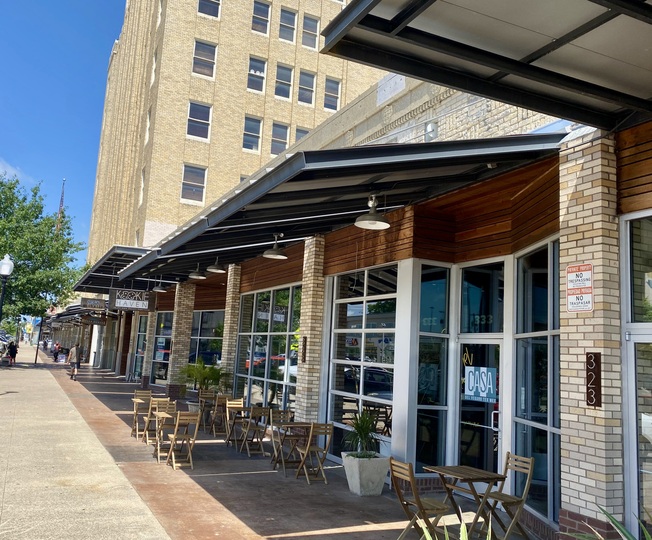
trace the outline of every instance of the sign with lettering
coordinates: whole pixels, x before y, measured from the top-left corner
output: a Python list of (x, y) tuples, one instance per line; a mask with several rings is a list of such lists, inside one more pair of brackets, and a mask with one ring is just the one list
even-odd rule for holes
[(601, 377), (601, 352), (586, 352), (586, 402), (588, 406), (597, 407), (602, 407)]
[(592, 264), (579, 264), (577, 265), (570, 265), (566, 268), (567, 288), (566, 292), (567, 304), (567, 312), (589, 312), (593, 311), (593, 301)]
[(110, 289), (109, 300), (109, 309), (114, 309), (126, 311), (148, 311), (150, 308), (150, 301), (149, 292), (145, 291), (122, 289)]
[(104, 317), (93, 317), (89, 315), (85, 315), (81, 317), (82, 322), (93, 325), (104, 326), (106, 325), (106, 318)]
[(82, 308), (93, 309), (98, 309), (102, 310), (105, 309), (106, 303), (104, 299), (82, 298), (80, 300), (80, 305)]
[(465, 385), (464, 400), (478, 401), (488, 403), (496, 403), (498, 398), (497, 389), (497, 372), (496, 368), (478, 367), (467, 365), (465, 368)]

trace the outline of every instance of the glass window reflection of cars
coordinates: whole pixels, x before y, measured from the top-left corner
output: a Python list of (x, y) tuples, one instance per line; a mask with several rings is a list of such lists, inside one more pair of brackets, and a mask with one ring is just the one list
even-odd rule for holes
[[(391, 401), (393, 397), (393, 372), (384, 368), (374, 367), (363, 367), (364, 376), (363, 385), (363, 394), (368, 396)], [(360, 367), (349, 366), (344, 368), (345, 390), (352, 393), (359, 393), (360, 379)]]

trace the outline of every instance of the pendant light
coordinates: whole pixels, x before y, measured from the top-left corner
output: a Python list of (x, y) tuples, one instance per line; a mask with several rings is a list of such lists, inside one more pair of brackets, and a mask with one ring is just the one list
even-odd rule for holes
[(382, 230), (390, 227), (390, 223), (382, 214), (378, 213), (376, 195), (370, 195), (368, 200), (369, 212), (358, 217), (355, 222), (355, 226), (363, 229), (372, 230)]
[(218, 257), (216, 257), (215, 263), (207, 267), (206, 271), (212, 273), (226, 273), (226, 270), (223, 265), (218, 264)]
[(199, 262), (197, 265), (197, 269), (193, 271), (188, 275), (189, 279), (202, 280), (207, 279), (205, 273), (199, 270)]
[(167, 291), (166, 289), (162, 287), (162, 275), (160, 281), (159, 279), (159, 284), (155, 286), (152, 290), (152, 292), (162, 293), (166, 293)]
[(263, 257), (266, 258), (279, 260), (283, 260), (288, 258), (283, 249), (278, 246), (278, 237), (283, 238), (283, 233), (275, 233), (274, 236), (275, 240), (272, 248), (268, 249), (263, 253)]

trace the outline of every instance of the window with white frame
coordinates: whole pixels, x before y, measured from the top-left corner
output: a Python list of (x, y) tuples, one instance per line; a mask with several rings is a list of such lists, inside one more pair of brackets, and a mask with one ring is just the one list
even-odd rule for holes
[(305, 128), (297, 127), (295, 131), (295, 142), (297, 142), (307, 135), (309, 133), (309, 129)]
[(266, 61), (255, 57), (250, 57), (247, 84), (247, 88), (255, 91), (262, 92), (264, 88), (266, 69)]
[(288, 142), (289, 132), (289, 128), (287, 125), (275, 122), (274, 122), (272, 126), (271, 155), (277, 155), (283, 152), (287, 148)]
[(202, 202), (204, 198), (206, 172), (205, 168), (188, 165), (184, 165), (181, 195), (181, 199), (188, 201)]
[(216, 52), (216, 46), (211, 44), (198, 41), (196, 41), (193, 59), (193, 67), (192, 69), (193, 73), (212, 78), (214, 75)]
[(303, 18), (302, 45), (312, 49), (317, 49), (319, 34), (319, 19), (315, 17), (305, 14)]
[(286, 41), (294, 43), (295, 39), (296, 25), (296, 13), (282, 7), (280, 15), (279, 36), (280, 40)]
[(301, 286), (297, 285), (274, 290), (268, 290), (241, 296), (240, 321), (235, 371), (236, 375), (236, 396), (244, 396), (249, 404), (259, 404), (276, 408), (288, 408), (294, 410), (296, 398), (296, 386), (298, 363), (299, 338), (298, 334), (301, 310)]
[(140, 379), (142, 375), (142, 369), (144, 361), (146, 345), (147, 328), (148, 320), (148, 315), (139, 315), (138, 319), (136, 335), (136, 344), (134, 356), (134, 362), (131, 371), (134, 379)]
[(222, 361), (222, 345), (224, 326), (224, 310), (218, 310), (216, 311), (194, 311), (193, 314), (189, 353), (188, 364), (196, 364), (198, 359), (202, 361), (205, 366), (213, 365), (220, 366)]
[(310, 104), (310, 105), (314, 104), (315, 79), (315, 75), (306, 71), (301, 70), (299, 78), (298, 101), (301, 103)]
[(190, 102), (189, 107), (189, 113), (187, 127), (187, 135), (204, 139), (208, 139), (209, 137), (211, 114), (211, 107), (206, 105)]
[(268, 35), (270, 15), (270, 5), (262, 1), (255, 0), (253, 8), (252, 25), (252, 31)]
[(276, 73), (275, 96), (287, 99), (291, 99), (292, 84), (293, 68), (278, 63)]
[(246, 116), (244, 121), (243, 150), (259, 151), (260, 147), (261, 132), (262, 126), (262, 120), (257, 118)]
[(337, 111), (339, 107), (340, 91), (340, 81), (335, 79), (329, 78), (327, 77), (325, 81), (324, 108), (330, 110)]
[(174, 312), (157, 312), (156, 326), (154, 336), (152, 364), (150, 379), (150, 383), (155, 384), (166, 384), (168, 377), (169, 360), (171, 349), (171, 340)]
[(213, 17), (219, 17), (221, 0), (199, 0), (198, 7), (198, 11), (199, 13)]
[(332, 334), (331, 341), (329, 420), (333, 422), (336, 428), (333, 445), (333, 453), (338, 455), (343, 448), (343, 439), (348, 428), (348, 422), (362, 411), (368, 411), (377, 419), (376, 430), (379, 436), (385, 438), (391, 437), (391, 427), (394, 381), (394, 354), (398, 268), (396, 264), (384, 267), (357, 271), (338, 276), (334, 281)]

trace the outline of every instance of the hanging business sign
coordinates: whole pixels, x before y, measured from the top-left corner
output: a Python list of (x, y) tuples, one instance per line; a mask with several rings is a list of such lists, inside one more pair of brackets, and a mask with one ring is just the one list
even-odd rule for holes
[(105, 299), (84, 298), (80, 298), (80, 304), (81, 308), (101, 310), (105, 309), (106, 303)]
[(566, 291), (567, 307), (567, 312), (589, 312), (593, 311), (593, 284), (592, 282), (593, 264), (578, 264), (576, 265), (569, 265), (566, 269), (566, 279), (567, 287)]
[(150, 311), (150, 304), (154, 304), (154, 298), (150, 299), (149, 291), (145, 291), (122, 289), (110, 289), (109, 298), (109, 309), (113, 310), (134, 311)]

